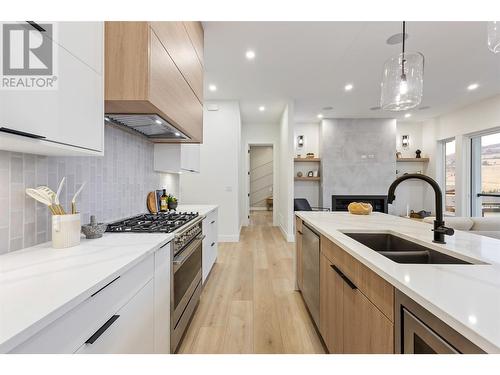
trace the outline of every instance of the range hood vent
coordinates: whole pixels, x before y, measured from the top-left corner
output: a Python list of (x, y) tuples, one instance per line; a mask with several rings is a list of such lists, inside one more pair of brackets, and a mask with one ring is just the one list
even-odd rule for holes
[(158, 140), (169, 139), (174, 140), (189, 140), (190, 138), (180, 131), (167, 121), (161, 117), (155, 114), (105, 114), (105, 120), (119, 126), (124, 126), (132, 129), (153, 140), (157, 139)]

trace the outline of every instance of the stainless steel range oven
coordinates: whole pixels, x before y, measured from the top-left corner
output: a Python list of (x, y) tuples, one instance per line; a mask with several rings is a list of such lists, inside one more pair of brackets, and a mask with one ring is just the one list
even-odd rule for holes
[(173, 256), (171, 278), (171, 306), (170, 311), (171, 327), (171, 331), (170, 347), (171, 353), (175, 353), (191, 318), (199, 301), (202, 288), (202, 242), (204, 237), (202, 234), (202, 223), (203, 217), (199, 216), (184, 229), (175, 235), (173, 250)]

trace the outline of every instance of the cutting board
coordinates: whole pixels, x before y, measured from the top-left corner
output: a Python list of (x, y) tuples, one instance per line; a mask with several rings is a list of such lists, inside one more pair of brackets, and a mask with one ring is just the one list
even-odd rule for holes
[(149, 192), (147, 196), (147, 207), (150, 213), (156, 214), (157, 212), (156, 193), (157, 192)]

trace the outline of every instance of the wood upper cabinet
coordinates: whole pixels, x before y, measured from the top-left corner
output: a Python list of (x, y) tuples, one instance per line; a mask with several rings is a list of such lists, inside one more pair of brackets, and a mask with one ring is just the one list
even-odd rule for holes
[(197, 97), (201, 104), (203, 103), (203, 67), (198, 57), (197, 51), (186, 29), (184, 22), (151, 22), (151, 27), (157, 36), (175, 64)]
[(157, 114), (169, 122), (191, 138), (188, 142), (201, 143), (203, 136), (203, 69), (197, 52), (183, 22), (105, 22), (105, 112), (119, 114)]
[(394, 288), (388, 283), (328, 239), (322, 236), (321, 241), (320, 274), (320, 332), (330, 353), (394, 353)]
[(204, 31), (202, 26), (200, 22), (190, 21), (185, 21), (184, 25), (198, 56), (200, 62), (203, 67), (204, 65)]

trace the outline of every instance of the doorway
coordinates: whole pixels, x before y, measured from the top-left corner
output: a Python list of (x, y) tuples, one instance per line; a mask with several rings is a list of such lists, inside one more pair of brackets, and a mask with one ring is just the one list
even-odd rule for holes
[[(251, 144), (248, 148), (248, 199), (249, 217), (256, 214), (260, 217), (265, 217), (272, 222), (275, 208), (275, 173), (274, 150), (273, 145), (267, 144)], [(254, 220), (250, 220), (251, 224)]]
[(481, 217), (492, 216), (500, 217), (500, 130), (495, 132), (478, 135), (471, 138), (471, 144), (471, 216)]

